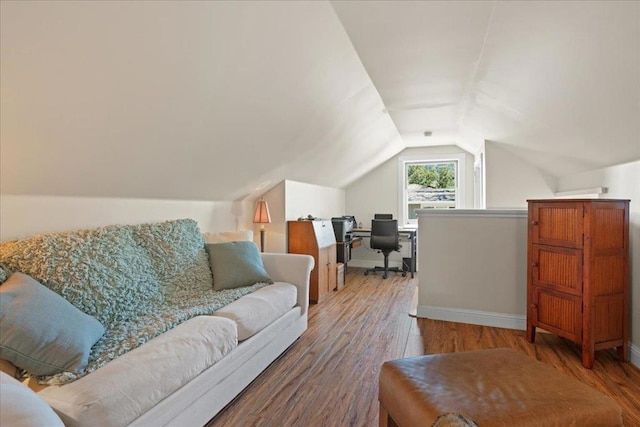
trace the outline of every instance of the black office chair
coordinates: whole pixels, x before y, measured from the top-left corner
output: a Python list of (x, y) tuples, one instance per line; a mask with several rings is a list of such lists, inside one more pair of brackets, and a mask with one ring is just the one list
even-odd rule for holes
[(371, 272), (384, 271), (383, 278), (386, 279), (389, 271), (401, 273), (403, 277), (406, 277), (406, 272), (396, 267), (388, 267), (388, 257), (391, 251), (398, 251), (402, 247), (399, 243), (398, 227), (397, 220), (379, 219), (373, 219), (371, 225), (370, 248), (376, 249), (384, 255), (384, 267), (377, 266), (373, 268), (365, 270), (364, 275), (367, 276)]
[(390, 220), (393, 219), (393, 214), (383, 214), (378, 213), (374, 214), (374, 219), (386, 219)]

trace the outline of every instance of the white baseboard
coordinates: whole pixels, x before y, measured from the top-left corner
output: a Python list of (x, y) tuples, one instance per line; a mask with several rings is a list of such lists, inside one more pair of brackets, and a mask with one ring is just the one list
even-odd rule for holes
[(429, 318), (430, 319), (456, 322), (473, 324), (511, 329), (526, 330), (526, 316), (522, 315), (499, 313), (446, 307), (442, 307), (423, 305), (417, 305), (417, 317)]
[(632, 343), (629, 343), (629, 361), (634, 365), (639, 368), (640, 368), (640, 347), (637, 346)]

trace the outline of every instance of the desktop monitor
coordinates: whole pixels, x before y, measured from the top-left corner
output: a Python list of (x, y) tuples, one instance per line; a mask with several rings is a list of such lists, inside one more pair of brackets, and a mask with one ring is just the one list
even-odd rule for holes
[(393, 215), (391, 214), (374, 214), (374, 219), (378, 219), (387, 220), (393, 219)]

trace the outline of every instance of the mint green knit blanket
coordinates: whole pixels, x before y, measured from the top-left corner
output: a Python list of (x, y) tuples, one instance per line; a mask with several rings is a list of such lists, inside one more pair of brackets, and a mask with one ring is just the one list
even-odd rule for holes
[(106, 333), (92, 348), (88, 364), (82, 372), (66, 372), (49, 377), (38, 378), (42, 384), (64, 384), (94, 371), (119, 356), (139, 346), (194, 316), (212, 314), (220, 308), (267, 284), (256, 284), (252, 286), (221, 291), (213, 291), (211, 270), (202, 235), (196, 222), (190, 218), (153, 224), (108, 226), (90, 230), (43, 234), (26, 239), (0, 243), (0, 269), (7, 275), (17, 271), (29, 275), (62, 296), (82, 311), (98, 319), (105, 327)]

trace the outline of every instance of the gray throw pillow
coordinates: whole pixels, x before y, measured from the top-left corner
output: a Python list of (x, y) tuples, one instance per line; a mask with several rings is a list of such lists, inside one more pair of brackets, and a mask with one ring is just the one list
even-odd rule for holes
[(269, 276), (264, 267), (261, 255), (257, 246), (254, 242), (246, 241), (241, 242), (234, 242), (211, 244), (206, 245), (210, 260), (213, 276), (213, 286), (214, 290), (218, 290), (229, 289), (252, 285), (256, 283), (273, 283), (273, 281)]
[(0, 357), (9, 360), (15, 365), (35, 375), (51, 375), (64, 371), (80, 370), (86, 366), (91, 348), (105, 332), (103, 325), (94, 318), (82, 312), (62, 297), (44, 286), (29, 276), (21, 273), (13, 273), (0, 287)]

